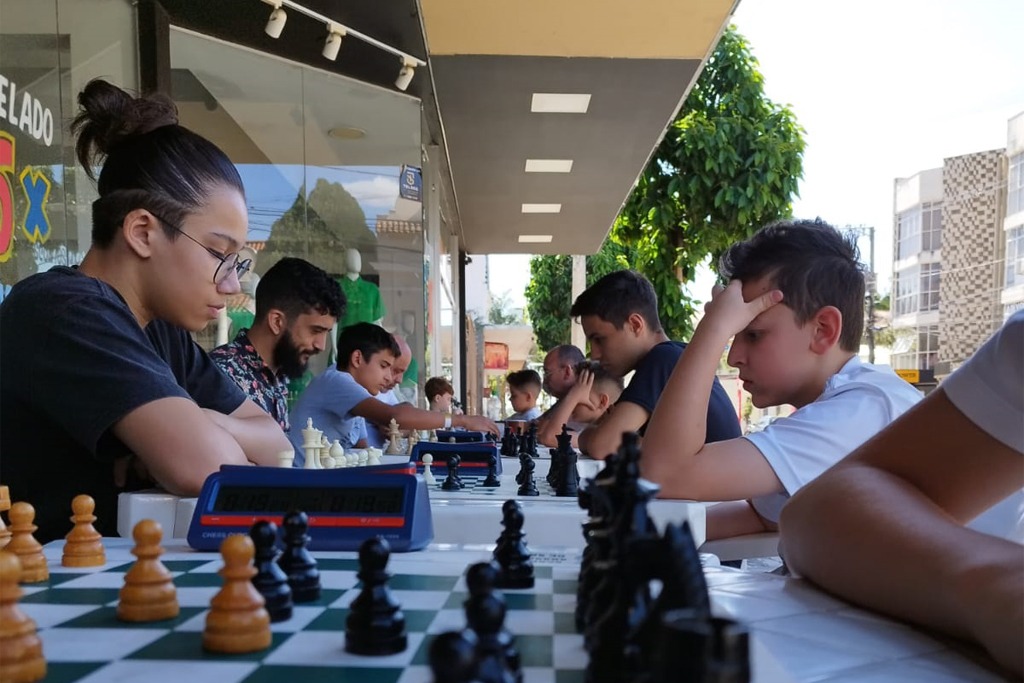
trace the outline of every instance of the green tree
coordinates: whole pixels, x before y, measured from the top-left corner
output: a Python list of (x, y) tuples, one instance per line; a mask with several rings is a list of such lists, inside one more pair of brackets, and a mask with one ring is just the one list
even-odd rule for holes
[(370, 263), (376, 259), (376, 236), (367, 226), (365, 214), (355, 198), (339, 183), (320, 178), (308, 196), (304, 187), (300, 187), (292, 206), (273, 223), (264, 249), (257, 262), (257, 270), (261, 275), (285, 255), (305, 258), (330, 273), (340, 274), (345, 271), (345, 248), (355, 248), (361, 251), (364, 272), (370, 271)]
[(488, 318), (487, 323), (493, 325), (508, 325), (517, 324), (523, 322), (522, 316), (513, 310), (512, 304), (509, 291), (500, 295), (492, 297), (488, 313)]
[[(531, 278), (526, 290), (527, 309), (539, 350), (546, 351), (558, 345), (570, 342), (570, 318), (572, 282), (572, 257), (562, 255), (534, 256), (530, 262)], [(611, 239), (606, 239), (600, 251), (586, 257), (587, 287), (608, 273), (635, 265), (636, 255), (632, 248), (619, 244)]]
[(667, 334), (676, 339), (689, 337), (696, 302), (683, 292), (681, 284), (693, 280), (697, 266), (709, 256), (715, 259), (732, 243), (747, 238), (766, 223), (789, 216), (799, 179), (802, 175), (803, 132), (790, 108), (774, 103), (765, 96), (763, 76), (745, 38), (731, 25), (723, 34), (715, 50), (623, 208), (611, 233), (616, 241), (636, 247), (637, 269), (651, 280), (659, 296), (659, 313)]

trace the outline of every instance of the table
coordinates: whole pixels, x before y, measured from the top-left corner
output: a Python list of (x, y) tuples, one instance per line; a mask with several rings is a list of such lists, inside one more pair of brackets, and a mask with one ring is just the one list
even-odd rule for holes
[[(434, 467), (437, 484), (429, 490), (434, 530), (434, 543), (475, 544), (493, 543), (501, 532), (501, 505), (509, 498), (515, 498), (523, 505), (525, 518), (524, 530), (529, 543), (582, 549), (584, 542), (580, 525), (586, 517), (586, 512), (580, 508), (575, 497), (536, 496), (526, 497), (516, 495), (515, 475), (519, 470), (517, 458), (504, 458), (501, 485), (498, 489), (471, 488), (463, 491), (448, 492), (440, 489), (444, 467)], [(130, 538), (134, 524), (144, 518), (154, 519), (160, 523), (168, 537), (185, 538), (195, 510), (197, 498), (182, 498), (158, 490), (123, 494), (119, 496), (117, 531), (123, 537)], [(649, 513), (661, 531), (669, 520), (677, 523), (688, 522), (697, 544), (703, 544), (705, 537), (705, 511), (707, 504), (688, 501), (654, 500), (648, 504)], [(581, 458), (577, 465), (581, 478), (590, 478), (603, 467), (603, 462)], [(543, 457), (536, 460), (535, 480), (542, 481), (549, 471), (550, 459)], [(384, 456), (383, 463), (406, 462), (405, 456)]]
[[(315, 552), (322, 574), (323, 594), (320, 601), (298, 606), (291, 620), (272, 625), (273, 641), (269, 650), (249, 655), (215, 655), (201, 652), (201, 634), (209, 601), (219, 588), (219, 554), (193, 552), (180, 541), (170, 540), (163, 559), (175, 577), (182, 614), (172, 621), (137, 625), (122, 624), (114, 616), (118, 591), (132, 559), (128, 539), (105, 539), (107, 564), (100, 568), (72, 569), (60, 567), (61, 541), (45, 546), (52, 577), (44, 584), (26, 585), (20, 607), (37, 622), (51, 673), (46, 680), (61, 683), (181, 683), (258, 683), (289, 680), (309, 682), (346, 680), (379, 683), (426, 683), (431, 680), (424, 655), (431, 635), (465, 625), (460, 605), (466, 594), (462, 573), (469, 563), (490, 559), (490, 546), (433, 545), (421, 552), (391, 555), (391, 589), (405, 611), (409, 643), (405, 653), (372, 659), (343, 652), (344, 617), (355, 594), (355, 553)], [(1003, 679), (921, 632), (852, 607), (823, 594), (802, 580), (718, 567), (714, 556), (703, 556), (713, 613), (742, 621), (751, 628), (753, 679), (757, 683), (821, 682), (834, 683), (940, 683), (944, 681), (995, 682)], [(504, 592), (509, 610), (506, 625), (517, 638), (527, 683), (578, 683), (588, 660), (572, 627), (578, 550), (534, 547), (537, 582), (535, 589)]]

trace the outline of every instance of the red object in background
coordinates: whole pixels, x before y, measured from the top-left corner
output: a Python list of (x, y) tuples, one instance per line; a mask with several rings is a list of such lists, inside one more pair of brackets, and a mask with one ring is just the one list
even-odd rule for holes
[(488, 370), (508, 370), (509, 366), (509, 348), (508, 344), (497, 342), (484, 342), (484, 368)]

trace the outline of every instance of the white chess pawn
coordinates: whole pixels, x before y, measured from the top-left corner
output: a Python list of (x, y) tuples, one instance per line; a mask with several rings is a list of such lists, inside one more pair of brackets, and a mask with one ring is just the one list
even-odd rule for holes
[(368, 454), (367, 450), (363, 449), (358, 452), (358, 465), (363, 466), (367, 465), (368, 461)]
[(280, 451), (277, 456), (278, 462), (280, 467), (289, 468), (293, 467), (294, 458), (295, 454), (293, 450)]
[(431, 470), (431, 465), (433, 461), (433, 457), (431, 453), (426, 453), (422, 456), (421, 460), (424, 466), (423, 475), (425, 481), (428, 486), (433, 486), (436, 482)]
[(358, 466), (359, 458), (358, 454), (355, 450), (350, 450), (345, 454), (347, 461), (347, 467), (354, 467)]
[(335, 439), (332, 444), (328, 455), (334, 460), (334, 467), (339, 468), (346, 467), (347, 463), (344, 450), (340, 444), (340, 440)]

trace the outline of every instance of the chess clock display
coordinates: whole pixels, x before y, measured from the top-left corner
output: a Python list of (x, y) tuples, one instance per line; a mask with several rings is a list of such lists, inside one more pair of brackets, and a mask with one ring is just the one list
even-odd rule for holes
[(496, 464), (496, 474), (500, 475), (502, 471), (502, 465), (498, 447), (494, 442), (471, 442), (453, 443), (440, 441), (436, 442), (422, 442), (415, 443), (409, 463), (415, 463), (421, 467), (422, 455), (429, 452), (433, 457), (433, 462), (438, 466), (444, 466), (451, 455), (458, 455), (461, 460), (460, 466), (463, 471), (482, 473), (486, 471), (493, 457)]
[(189, 545), (198, 550), (216, 550), (224, 539), (231, 534), (245, 534), (257, 520), (268, 520), (280, 525), (285, 514), (297, 510), (305, 512), (309, 519), (310, 550), (356, 550), (365, 539), (379, 536), (385, 539), (393, 550), (401, 552), (423, 549), (433, 538), (432, 518), (426, 484), (409, 465), (381, 465), (355, 469), (317, 470), (259, 467), (225, 466), (207, 478), (201, 491), (187, 537)]

